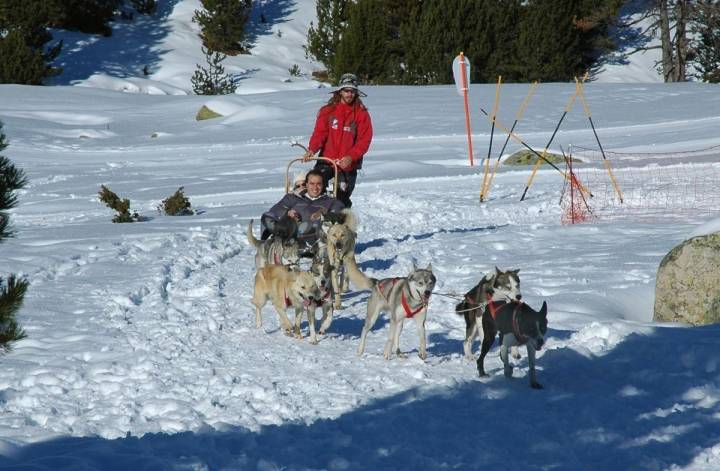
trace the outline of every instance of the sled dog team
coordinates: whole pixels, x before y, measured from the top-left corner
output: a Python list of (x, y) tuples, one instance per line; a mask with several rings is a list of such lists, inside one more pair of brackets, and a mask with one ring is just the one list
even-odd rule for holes
[[(309, 270), (299, 270), (300, 248), (296, 241), (277, 238), (259, 240), (254, 237), (250, 220), (247, 235), (249, 243), (256, 248), (256, 271), (252, 303), (256, 309), (256, 327), (262, 328), (262, 309), (268, 301), (274, 306), (286, 335), (302, 338), (301, 327), (303, 312), (307, 317), (310, 344), (318, 344), (315, 315), (317, 307), (322, 309), (319, 332), (322, 336), (330, 327), (335, 309), (341, 308), (341, 294), (348, 290), (350, 280), (356, 288), (371, 291), (367, 304), (367, 313), (361, 334), (358, 355), (363, 355), (367, 336), (382, 311), (389, 317), (389, 332), (384, 351), (384, 359), (390, 359), (393, 353), (400, 357), (399, 340), (405, 319), (414, 319), (419, 337), (419, 358), (427, 358), (425, 327), (429, 300), (437, 280), (430, 265), (425, 268), (414, 267), (406, 277), (377, 279), (364, 275), (355, 262), (356, 222), (351, 211), (344, 209), (339, 217), (323, 218), (320, 234)], [(484, 359), (500, 333), (500, 356), (504, 366), (504, 375), (509, 378), (513, 370), (508, 357), (511, 347), (515, 358), (519, 358), (517, 347), (524, 344), (527, 350), (530, 386), (536, 389), (543, 388), (536, 380), (535, 365), (535, 353), (543, 347), (547, 326), (547, 306), (544, 302), (539, 312), (535, 311), (522, 301), (518, 271), (502, 271), (498, 268), (486, 275), (467, 293), (455, 309), (457, 314), (464, 316), (466, 327), (463, 349), (467, 360), (475, 360), (471, 345), (482, 329), (482, 343), (480, 355), (476, 362), (479, 376), (487, 376), (484, 367)], [(292, 307), (295, 311), (294, 324), (290, 322), (286, 311)]]

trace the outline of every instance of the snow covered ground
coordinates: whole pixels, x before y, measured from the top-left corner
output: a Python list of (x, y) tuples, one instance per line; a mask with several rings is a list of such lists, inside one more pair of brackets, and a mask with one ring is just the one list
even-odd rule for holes
[[(272, 308), (264, 310), (265, 330), (257, 331), (251, 304), (254, 251), (246, 241), (247, 224), (282, 196), (285, 165), (298, 154), (291, 141), (307, 142), (318, 107), (327, 99), (327, 91), (308, 79), (294, 89), (257, 60), (255, 75), (240, 85), (249, 93), (228, 97), (173, 96), (170, 91), (188, 86), (172, 81), (101, 77), (105, 87), (42, 87), (0, 86), (0, 117), (11, 146), (3, 152), (31, 178), (12, 217), (18, 236), (0, 245), (3, 273), (24, 273), (31, 284), (20, 319), (29, 337), (0, 359), (0, 469), (75, 470), (488, 469), (717, 469), (720, 465), (720, 362), (717, 355), (718, 326), (694, 328), (653, 323), (654, 281), (659, 262), (668, 250), (691, 235), (720, 229), (719, 215), (687, 213), (648, 221), (623, 217), (570, 226), (560, 224), (562, 179), (555, 170), (541, 169), (524, 202), (519, 201), (530, 172), (524, 168), (501, 169), (486, 204), (478, 201), (482, 170), (468, 167), (462, 104), (453, 87), (365, 87), (376, 133), (353, 199), (359, 222), (356, 256), (363, 270), (375, 277), (407, 275), (413, 264), (432, 265), (439, 281), (428, 314), (428, 360), (419, 360), (414, 326), (408, 322), (400, 342), (407, 359), (382, 359), (388, 324), (382, 319), (369, 336), (365, 357), (355, 355), (368, 292), (350, 291), (328, 334), (316, 345), (283, 336)], [(589, 84), (585, 93), (605, 149), (657, 153), (639, 160), (625, 159), (617, 167), (647, 169), (689, 166), (718, 171), (717, 155), (663, 159), (660, 153), (720, 146), (720, 97), (715, 86), (699, 84)], [(520, 269), (524, 298), (532, 307), (549, 302), (549, 339), (538, 360), (542, 392), (529, 389), (526, 358), (520, 359), (512, 381), (505, 378), (495, 349), (485, 362), (491, 377), (478, 379), (474, 364), (462, 358), (463, 321), (454, 312), (455, 300), (440, 294), (464, 293), (495, 266)], [(569, 84), (541, 84), (517, 129), (525, 141), (540, 148), (547, 142), (575, 86)], [(477, 161), (486, 154), (491, 129), (478, 110), (492, 108), (494, 85), (470, 87)], [(579, 105), (565, 120), (554, 144), (594, 147), (594, 138)], [(133, 224), (111, 224), (113, 212), (97, 200), (101, 183), (107, 185), (149, 220)], [(172, 218), (157, 213), (157, 205), (182, 185), (198, 215)], [(528, 88), (525, 84), (503, 86), (499, 119), (509, 125)], [(204, 103), (229, 112), (225, 118), (197, 122), (193, 116)], [(286, 12), (289, 25), (300, 2), (264, 2)], [(178, 57), (162, 62), (155, 76), (185, 67)], [(169, 95), (118, 92), (129, 82)], [(196, 2), (185, 1), (166, 11), (169, 18)], [(298, 62), (296, 49), (285, 60)]]

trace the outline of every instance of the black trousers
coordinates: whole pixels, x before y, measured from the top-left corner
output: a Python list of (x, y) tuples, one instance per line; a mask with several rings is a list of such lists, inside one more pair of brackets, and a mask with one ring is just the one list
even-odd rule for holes
[[(350, 197), (354, 189), (357, 177), (357, 170), (345, 171), (338, 169), (338, 178), (339, 182), (334, 182), (337, 187), (337, 199), (341, 201), (347, 209), (353, 205)], [(323, 162), (319, 162), (315, 165), (315, 169), (319, 170), (322, 173), (324, 181), (324, 185), (326, 188), (330, 180), (334, 179), (335, 174), (333, 166)]]

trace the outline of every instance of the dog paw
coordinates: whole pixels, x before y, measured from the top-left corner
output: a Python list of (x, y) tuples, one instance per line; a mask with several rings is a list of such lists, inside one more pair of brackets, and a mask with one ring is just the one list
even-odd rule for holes
[(320, 330), (319, 329), (318, 334), (323, 336), (325, 335), (325, 331), (324, 330)]
[(309, 344), (314, 345), (318, 345), (318, 343), (319, 343), (317, 339), (310, 339), (309, 342)]
[(504, 375), (506, 378), (510, 378), (512, 377), (513, 369), (512, 367), (505, 367), (504, 370)]
[(543, 389), (543, 387), (540, 383), (536, 382), (531, 382), (531, 388), (534, 389)]
[(489, 377), (489, 374), (484, 371), (478, 371), (479, 377)]
[(427, 353), (425, 352), (419, 352), (418, 355), (419, 358), (423, 360), (426, 360), (427, 358)]

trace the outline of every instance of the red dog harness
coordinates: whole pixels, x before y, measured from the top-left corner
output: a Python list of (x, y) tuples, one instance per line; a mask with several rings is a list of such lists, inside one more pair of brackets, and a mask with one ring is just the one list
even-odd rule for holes
[(401, 303), (404, 310), (407, 318), (411, 318), (419, 312), (424, 308), (426, 307), (426, 303), (421, 303), (419, 307), (413, 311), (411, 309), (408, 303), (407, 302), (404, 291), (402, 291), (401, 294)]
[[(384, 280), (377, 284), (378, 290), (385, 300), (388, 301), (387, 296), (400, 278), (393, 278)], [(427, 303), (421, 303), (417, 309), (413, 310), (411, 308), (407, 301), (404, 291), (403, 289), (401, 292), (401, 304), (405, 312), (407, 318), (412, 318), (424, 308), (426, 307)], [(391, 285), (390, 289), (386, 294), (384, 291), (385, 287), (389, 282)]]
[(487, 293), (487, 298), (488, 302), (487, 304), (490, 311), (492, 317), (494, 321), (496, 320), (496, 316), (497, 312), (495, 304), (495, 302), (492, 298), (492, 294), (491, 293)]

